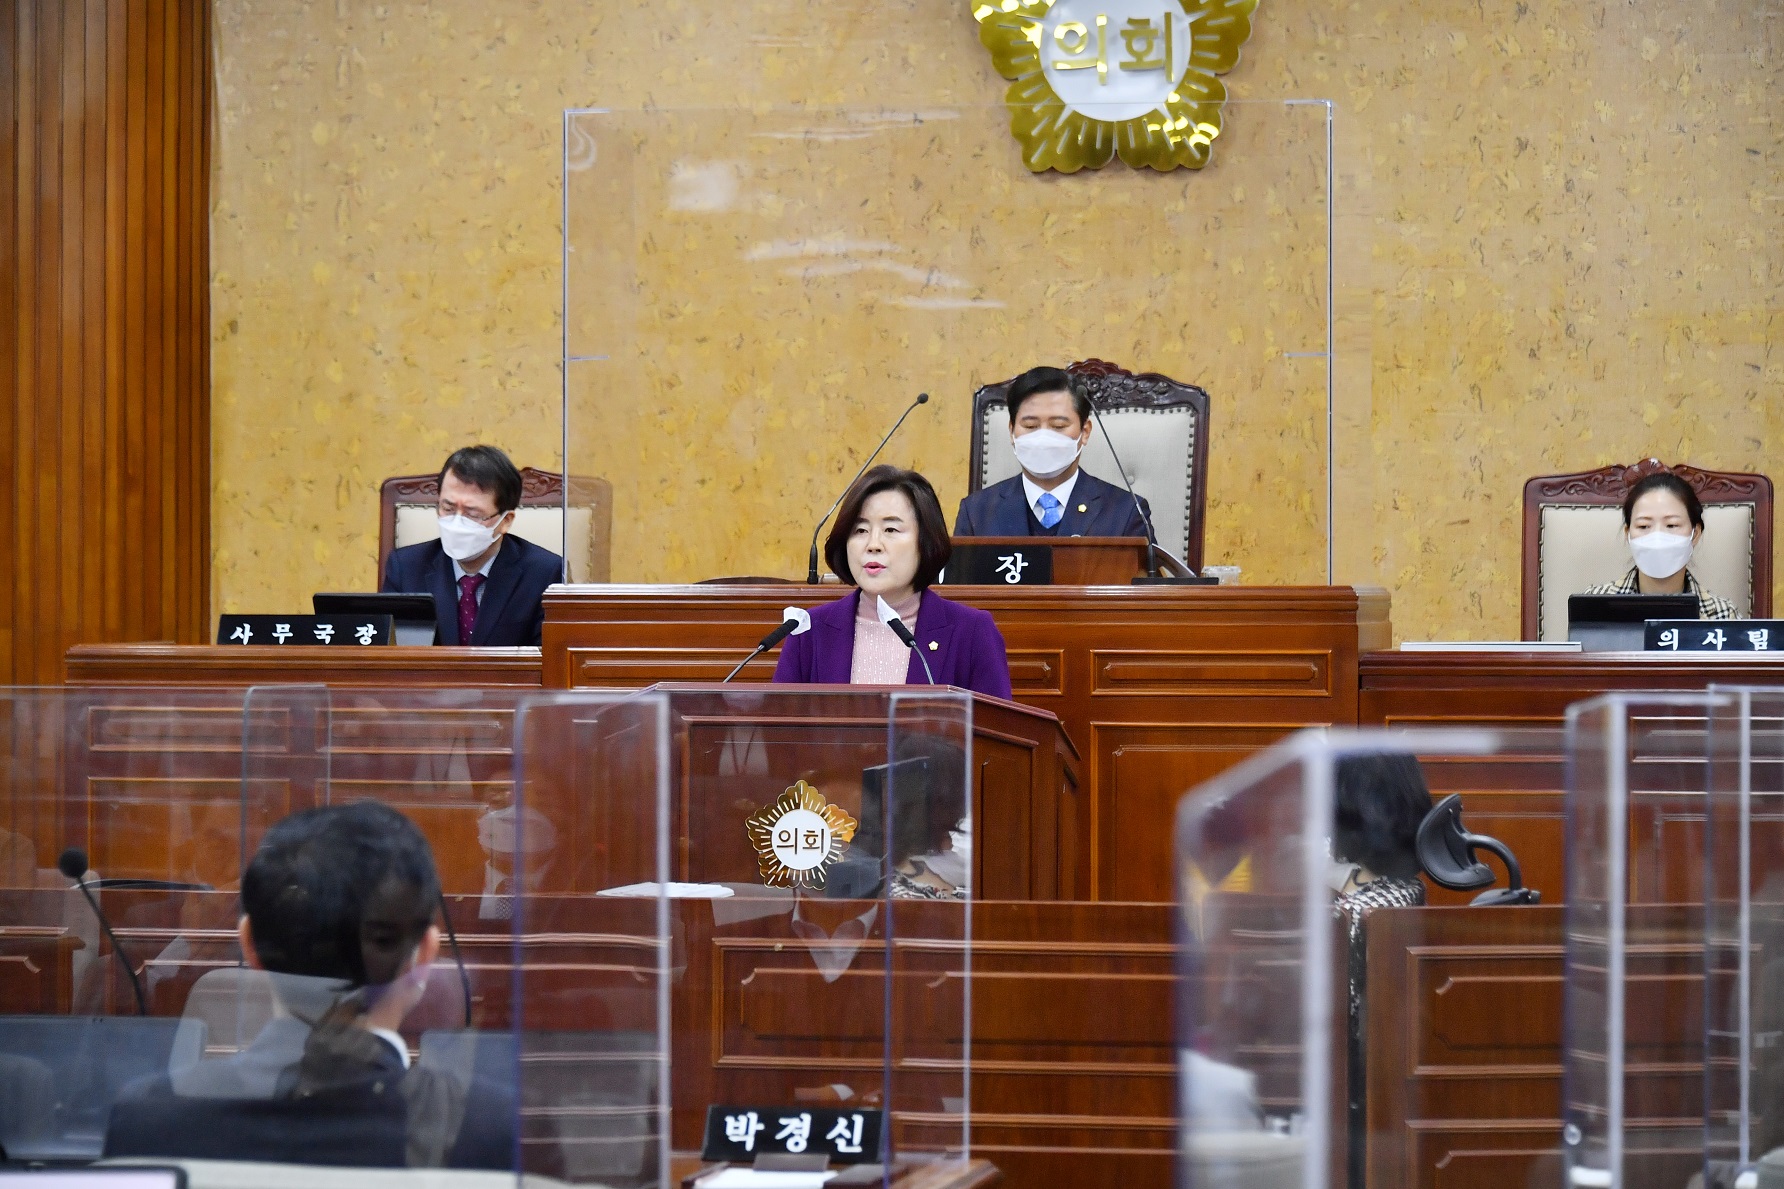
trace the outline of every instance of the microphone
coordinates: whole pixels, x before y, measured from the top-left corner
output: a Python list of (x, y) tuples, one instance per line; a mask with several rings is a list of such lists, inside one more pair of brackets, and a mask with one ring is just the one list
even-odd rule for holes
[(463, 998), (463, 1012), (465, 1029), (473, 1028), (472, 995), (468, 974), (444, 894), (442, 890), (438, 900), (438, 904), (453, 957), (456, 965)]
[(928, 662), (916, 639), (894, 609), (881, 596), (876, 596), (878, 618), (897, 635), (902, 642), (918, 656), (930, 686), (936, 684)]
[(1107, 431), (1094, 398), (1087, 393), (1086, 398), (1099, 431), (1108, 445), (1112, 457), (1143, 523), (1147, 540), (1147, 576), (1134, 579), (1134, 584), (1164, 584), (1207, 585), (1212, 583), (1196, 576), (1192, 570), (1185, 576), (1161, 576), (1158, 558), (1160, 550), (1156, 543), (1156, 534), (1147, 509), (1140, 499), (1116, 451), (1114, 441)]
[(148, 1016), (146, 998), (139, 977), (129, 961), (112, 927), (83, 877), (89, 869), (87, 852), (79, 848), (71, 847), (62, 852), (58, 859), (58, 869), (79, 886), (106, 936), (110, 941), (115, 956), (129, 978), (140, 1016)]
[(803, 634), (811, 629), (811, 615), (803, 608), (790, 606), (783, 609), (783, 621), (760, 642), (757, 647), (724, 678), (722, 683), (728, 683), (746, 666), (758, 656), (777, 645), (789, 636)]
[(849, 490), (871, 464), (912, 411), (929, 401), (929, 393), (920, 393), (870, 455), (814, 528), (808, 558), (808, 584), (818, 584), (820, 580), (818, 565), (818, 537), (825, 523), (836, 510)]

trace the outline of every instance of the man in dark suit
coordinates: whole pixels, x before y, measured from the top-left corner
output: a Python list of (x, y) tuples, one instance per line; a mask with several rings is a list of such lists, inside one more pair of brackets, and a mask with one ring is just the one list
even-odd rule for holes
[(563, 558), (510, 533), (523, 487), (519, 472), (500, 448), (479, 445), (462, 448), (449, 456), (440, 473), (439, 511), (441, 538), (396, 549), (389, 556), (381, 588), (383, 592), (433, 593), (438, 621), (438, 642), (445, 645), (534, 646), (541, 644), (543, 617), (542, 596), (547, 586), (564, 581)]
[(273, 1018), (242, 1051), (145, 1079), (127, 1088), (109, 1111), (104, 1153), (107, 1157), (242, 1160), (321, 1165), (513, 1169), (519, 1108), (512, 1090), (411, 1063), (406, 1042), (396, 1030), (420, 1001), (441, 942), (434, 920), (441, 890), (428, 842), (406, 817), (380, 802), (359, 802), (307, 810), (284, 819), (268, 831), (241, 879), (240, 943), (249, 966), (265, 972)]
[(1083, 536), (1148, 537), (1149, 506), (1144, 519), (1128, 491), (1082, 471), (1079, 459), (1092, 431), (1090, 400), (1077, 381), (1063, 369), (1041, 366), (1029, 370), (1009, 384), (1007, 399), (1013, 445), (1022, 473), (984, 488), (960, 501), (954, 536)]

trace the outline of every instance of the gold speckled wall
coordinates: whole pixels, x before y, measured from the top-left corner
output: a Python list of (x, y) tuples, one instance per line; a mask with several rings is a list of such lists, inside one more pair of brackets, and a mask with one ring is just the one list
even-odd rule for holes
[[(588, 127), (596, 166), (573, 172), (572, 354), (607, 357), (572, 366), (572, 468), (615, 484), (614, 577), (639, 581), (802, 571), (809, 522), (916, 389), (935, 393), (889, 454), (930, 473), (949, 508), (965, 490), (969, 391), (1035, 361), (1097, 355), (1202, 382), (1214, 397), (1208, 559), (1242, 564), (1249, 582), (1324, 578), (1323, 359), (1324, 272), (1319, 108), (1237, 107), (1208, 171), (1030, 176), (994, 107), (1002, 93), (963, 1), (713, 3), (217, 0), (218, 146), (213, 225), (217, 608), (254, 611), (303, 605), (310, 591), (372, 582), (379, 479), (433, 468), (452, 445), (479, 439), (505, 444), (521, 463), (559, 467), (561, 109), (601, 104), (627, 112)], [(1779, 161), (1776, 23), (1753, 7), (1721, 4), (1264, 4), (1243, 61), (1226, 80), (1236, 100), (1330, 97), (1337, 101), (1337, 578), (1387, 584), (1402, 637), (1515, 635), (1519, 492), (1525, 476), (1656, 454), (1718, 468), (1766, 470), (1778, 432)]]

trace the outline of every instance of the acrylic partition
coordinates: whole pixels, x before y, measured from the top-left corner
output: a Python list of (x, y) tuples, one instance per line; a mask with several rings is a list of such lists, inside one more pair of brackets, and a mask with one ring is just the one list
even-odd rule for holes
[[(1498, 799), (1550, 790), (1559, 779), (1561, 740), (1558, 730), (1304, 731), (1251, 758), (1184, 797), (1175, 822), (1182, 961), (1179, 996), (1179, 1185), (1187, 1189), (1244, 1184), (1317, 1187), (1362, 1183), (1365, 1152), (1393, 1165), (1405, 1132), (1403, 1114), (1371, 1131), (1364, 1104), (1392, 1090), (1365, 1084), (1371, 1046), (1404, 1026), (1405, 1013), (1424, 1011), (1415, 989), (1397, 985), (1405, 958), (1370, 967), (1364, 921), (1416, 948), (1444, 914), (1395, 913), (1426, 901), (1429, 888), (1445, 903), (1480, 903), (1486, 913), (1516, 913), (1540, 896), (1523, 885), (1521, 868), (1478, 840), (1472, 863), (1426, 855), (1414, 840), (1421, 821), (1462, 822), (1474, 834), (1488, 834)], [(1446, 872), (1454, 892), (1419, 882), (1420, 865)], [(1457, 826), (1431, 834), (1442, 848), (1461, 833)]]
[[(87, 1161), (131, 1146), (158, 1128), (154, 1102), (178, 1075), (230, 1044), (228, 1036), (185, 1011), (194, 985), (210, 968), (236, 965), (242, 835), (240, 794), (244, 748), (242, 691), (134, 688), (0, 689), (0, 1147), (16, 1161)], [(136, 1121), (113, 1119), (120, 1102)]]
[[(1038, 365), (1098, 359), (1201, 386), (1210, 396), (1206, 563), (1241, 566), (1246, 583), (1326, 583), (1328, 567), (1331, 343), (1331, 106), (1316, 102), (1227, 102), (1214, 167), (1161, 174), (1119, 165), (1074, 177), (1030, 174), (1010, 136), (1011, 109), (1002, 104), (905, 109), (823, 107), (566, 111), (564, 118), (564, 452), (572, 506), (611, 489), (613, 581), (686, 582), (722, 576), (805, 577), (811, 532), (869, 453), (920, 392), (929, 394), (880, 457), (930, 476), (949, 520), (968, 487), (973, 391)], [(1184, 458), (1165, 460), (1143, 432), (1121, 461), (1150, 491), (1163, 545), (1182, 549)], [(1088, 471), (1121, 481), (1098, 432), (1085, 455)], [(1007, 421), (990, 425), (989, 453), (1007, 452)], [(1133, 114), (1088, 104), (1083, 114), (1124, 119)]]
[(671, 735), (677, 741), (672, 795), (670, 936), (677, 972), (673, 1018), (673, 1151), (689, 1163), (701, 1155), (745, 1167), (768, 1155), (796, 1156), (819, 1165), (867, 1164), (888, 1181), (928, 1166), (964, 1160), (968, 1142), (968, 990), (973, 852), (971, 699), (962, 692), (800, 686), (764, 687), (669, 688)]
[(1727, 699), (1721, 694), (1611, 694), (1570, 707), (1567, 722), (1568, 767), (1563, 1068), (1563, 1155), (1567, 1185), (1627, 1189), (1681, 1186), (1703, 1165), (1705, 1133), (1704, 895), (1707, 864), (1663, 862), (1667, 854), (1703, 850), (1711, 769), (1711, 723), (1724, 720)]
[[(663, 700), (647, 694), (281, 687), (253, 688), (246, 699), (252, 746), (247, 749), (241, 820), (258, 847), (277, 840), (272, 828), (291, 809), (328, 806), (413, 835), (426, 852), (438, 887), (427, 907), (439, 934), (416, 988), (390, 1031), (400, 1036), (433, 1100), (444, 1100), (457, 1127), (440, 1163), (459, 1168), (518, 1169), (531, 1177), (618, 1187), (658, 1186), (666, 1174), (668, 960), (663, 903), (667, 846), (659, 823), (667, 798), (667, 739)], [(411, 1142), (409, 1163), (428, 1162)]]
[[(1784, 1063), (1780, 1034), (1784, 1032), (1784, 689), (1712, 687), (1717, 699), (1710, 712), (1705, 874), (1705, 1143), (1706, 1173), (1726, 1180), (1757, 1172), (1760, 1162), (1784, 1147)], [(1783, 1153), (1768, 1162), (1775, 1177)]]

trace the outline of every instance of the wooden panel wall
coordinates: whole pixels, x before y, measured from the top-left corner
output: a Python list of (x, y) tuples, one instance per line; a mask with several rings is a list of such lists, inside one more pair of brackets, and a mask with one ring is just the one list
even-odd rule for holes
[(210, 443), (208, 341), (209, 4), (204, 0), (12, 0), (0, 21), (0, 250), (0, 546), (0, 683), (54, 683), (61, 679), (63, 653), (75, 643), (144, 640), (201, 641), (208, 631)]

